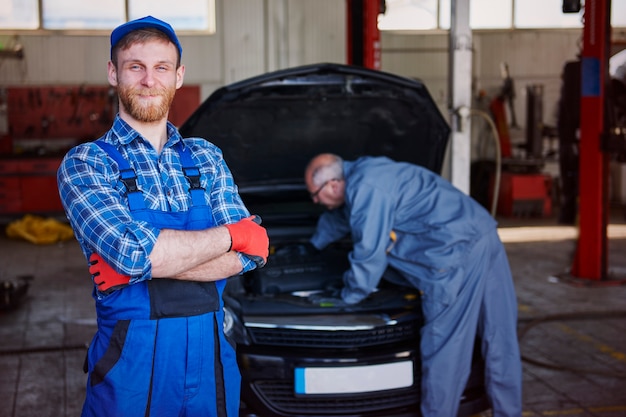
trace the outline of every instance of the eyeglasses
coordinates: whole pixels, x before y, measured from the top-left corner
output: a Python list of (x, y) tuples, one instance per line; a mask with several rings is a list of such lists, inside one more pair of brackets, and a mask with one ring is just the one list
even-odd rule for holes
[(326, 181), (314, 192), (310, 194), (311, 199), (314, 200), (326, 185), (330, 182), (334, 180), (335, 179), (330, 179)]

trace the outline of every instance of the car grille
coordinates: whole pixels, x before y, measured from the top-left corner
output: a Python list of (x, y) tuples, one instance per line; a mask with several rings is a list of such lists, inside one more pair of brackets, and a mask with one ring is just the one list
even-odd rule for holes
[(330, 398), (328, 396), (312, 397), (295, 396), (293, 384), (285, 381), (258, 381), (253, 384), (253, 388), (259, 398), (270, 408), (286, 414), (337, 414), (348, 413), (352, 414), (415, 406), (419, 403), (420, 395), (419, 387), (414, 387), (407, 389), (368, 393), (363, 395), (337, 396)]
[(344, 330), (330, 331), (281, 328), (255, 328), (249, 327), (250, 334), (255, 344), (273, 346), (319, 348), (360, 348), (415, 340), (419, 339), (419, 322), (400, 323), (392, 326), (377, 327), (373, 329), (348, 331)]

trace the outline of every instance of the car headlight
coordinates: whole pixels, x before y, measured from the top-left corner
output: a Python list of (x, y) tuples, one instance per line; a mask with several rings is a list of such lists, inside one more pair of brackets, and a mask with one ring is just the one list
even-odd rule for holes
[(223, 328), (225, 336), (234, 344), (243, 344), (248, 345), (250, 341), (246, 331), (240, 318), (233, 309), (225, 306), (223, 310), (224, 312)]
[(224, 319), (223, 326), (224, 334), (227, 336), (232, 337), (233, 335), (235, 322), (235, 318), (234, 314), (228, 307), (224, 307)]

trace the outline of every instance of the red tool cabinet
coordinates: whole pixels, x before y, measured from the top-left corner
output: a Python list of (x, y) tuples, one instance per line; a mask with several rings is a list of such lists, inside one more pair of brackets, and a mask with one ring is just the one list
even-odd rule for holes
[(56, 177), (56, 173), (62, 158), (50, 158), (38, 157), (36, 158), (14, 159), (0, 160), (0, 214), (39, 213), (62, 212), (63, 210), (58, 192)]
[[(501, 175), (497, 210), (497, 214), (509, 217), (549, 217), (552, 213), (552, 201), (551, 197), (552, 187), (552, 179), (549, 175), (537, 173), (538, 174), (526, 174), (503, 172)], [(491, 189), (493, 193), (493, 178)]]

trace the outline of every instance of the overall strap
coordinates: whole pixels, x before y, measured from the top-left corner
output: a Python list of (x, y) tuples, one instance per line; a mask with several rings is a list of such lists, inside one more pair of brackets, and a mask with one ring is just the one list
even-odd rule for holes
[(136, 210), (145, 209), (145, 203), (142, 192), (137, 186), (137, 177), (135, 172), (128, 162), (120, 153), (115, 146), (101, 140), (97, 140), (93, 142), (109, 155), (118, 165), (120, 172), (120, 179), (126, 187), (127, 191), (126, 195), (128, 199), (130, 210)]
[(183, 142), (182, 140), (177, 143), (178, 152), (181, 158), (181, 163), (183, 172), (190, 184), (189, 192), (191, 196), (193, 206), (201, 206), (206, 205), (204, 196), (205, 194), (205, 189), (200, 184), (200, 172), (193, 160), (189, 148), (183, 146)]

